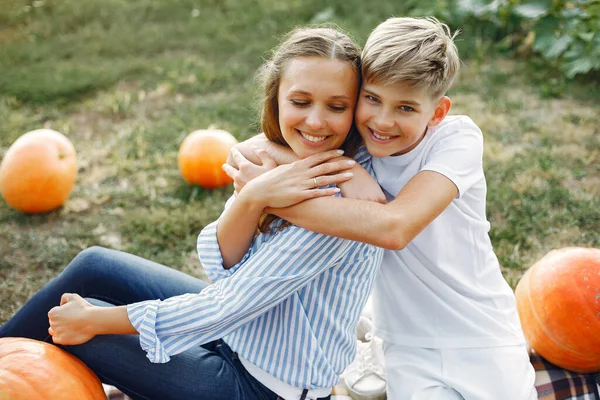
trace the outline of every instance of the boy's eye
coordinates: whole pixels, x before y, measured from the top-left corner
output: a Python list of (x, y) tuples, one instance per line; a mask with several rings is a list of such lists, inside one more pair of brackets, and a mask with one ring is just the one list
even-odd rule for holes
[(371, 95), (366, 95), (365, 97), (371, 102), (379, 103), (379, 99)]
[(404, 105), (399, 107), (400, 110), (406, 112), (413, 112), (414, 110), (413, 108), (409, 106)]

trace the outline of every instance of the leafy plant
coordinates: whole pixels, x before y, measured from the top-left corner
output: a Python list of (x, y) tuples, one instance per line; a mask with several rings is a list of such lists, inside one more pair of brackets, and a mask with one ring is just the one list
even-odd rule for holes
[(600, 0), (495, 0), (491, 2), (483, 0), (448, 0), (446, 9), (442, 12), (455, 26), (487, 26), (486, 36), (499, 41), (501, 48), (516, 49), (521, 54), (527, 55), (533, 51), (542, 57), (553, 67), (559, 69), (568, 79), (578, 75), (600, 70)]

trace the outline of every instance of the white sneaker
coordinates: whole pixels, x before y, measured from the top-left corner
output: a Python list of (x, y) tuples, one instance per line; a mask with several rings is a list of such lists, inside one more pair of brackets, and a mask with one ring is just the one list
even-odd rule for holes
[(365, 333), (364, 341), (357, 340), (357, 350), (355, 359), (347, 368), (344, 373), (344, 380), (351, 398), (355, 400), (385, 400), (387, 384), (383, 363), (383, 355), (382, 342), (380, 338), (373, 337), (371, 331)]
[(368, 341), (366, 337), (368, 333), (369, 335), (372, 331), (372, 323), (370, 319), (366, 317), (361, 315), (357, 324), (356, 331), (357, 339), (362, 342), (364, 342)]

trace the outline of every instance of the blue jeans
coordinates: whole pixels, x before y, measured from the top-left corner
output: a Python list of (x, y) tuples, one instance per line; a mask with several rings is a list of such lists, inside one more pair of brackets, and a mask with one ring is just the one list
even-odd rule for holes
[[(63, 347), (90, 367), (104, 383), (113, 385), (134, 399), (209, 399), (213, 400), (258, 399), (276, 399), (279, 397), (255, 379), (244, 369), (237, 356), (223, 340), (214, 341), (173, 356), (167, 364), (152, 364), (140, 346), (138, 335), (101, 335), (82, 345)], [(6, 323), (0, 327), (0, 337), (26, 337), (49, 342), (47, 315), (50, 309), (59, 304), (61, 295), (66, 292), (76, 293), (96, 304), (104, 306), (124, 305), (145, 300), (164, 299), (181, 294), (199, 292), (207, 286), (206, 282), (165, 266), (122, 252), (92, 246), (78, 254), (64, 270), (38, 292)]]

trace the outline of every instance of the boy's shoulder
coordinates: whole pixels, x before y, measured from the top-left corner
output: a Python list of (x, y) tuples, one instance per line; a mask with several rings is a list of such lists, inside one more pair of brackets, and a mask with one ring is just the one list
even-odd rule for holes
[(473, 120), (469, 116), (465, 115), (448, 115), (436, 126), (432, 128), (433, 131), (438, 132), (452, 133), (471, 132), (475, 132), (481, 135), (482, 134), (481, 130)]
[(459, 157), (465, 160), (476, 160), (483, 156), (484, 138), (481, 130), (471, 118), (465, 115), (449, 115), (436, 126), (429, 128), (422, 154), (424, 160), (428, 160), (433, 156), (439, 157), (446, 154), (453, 159)]

